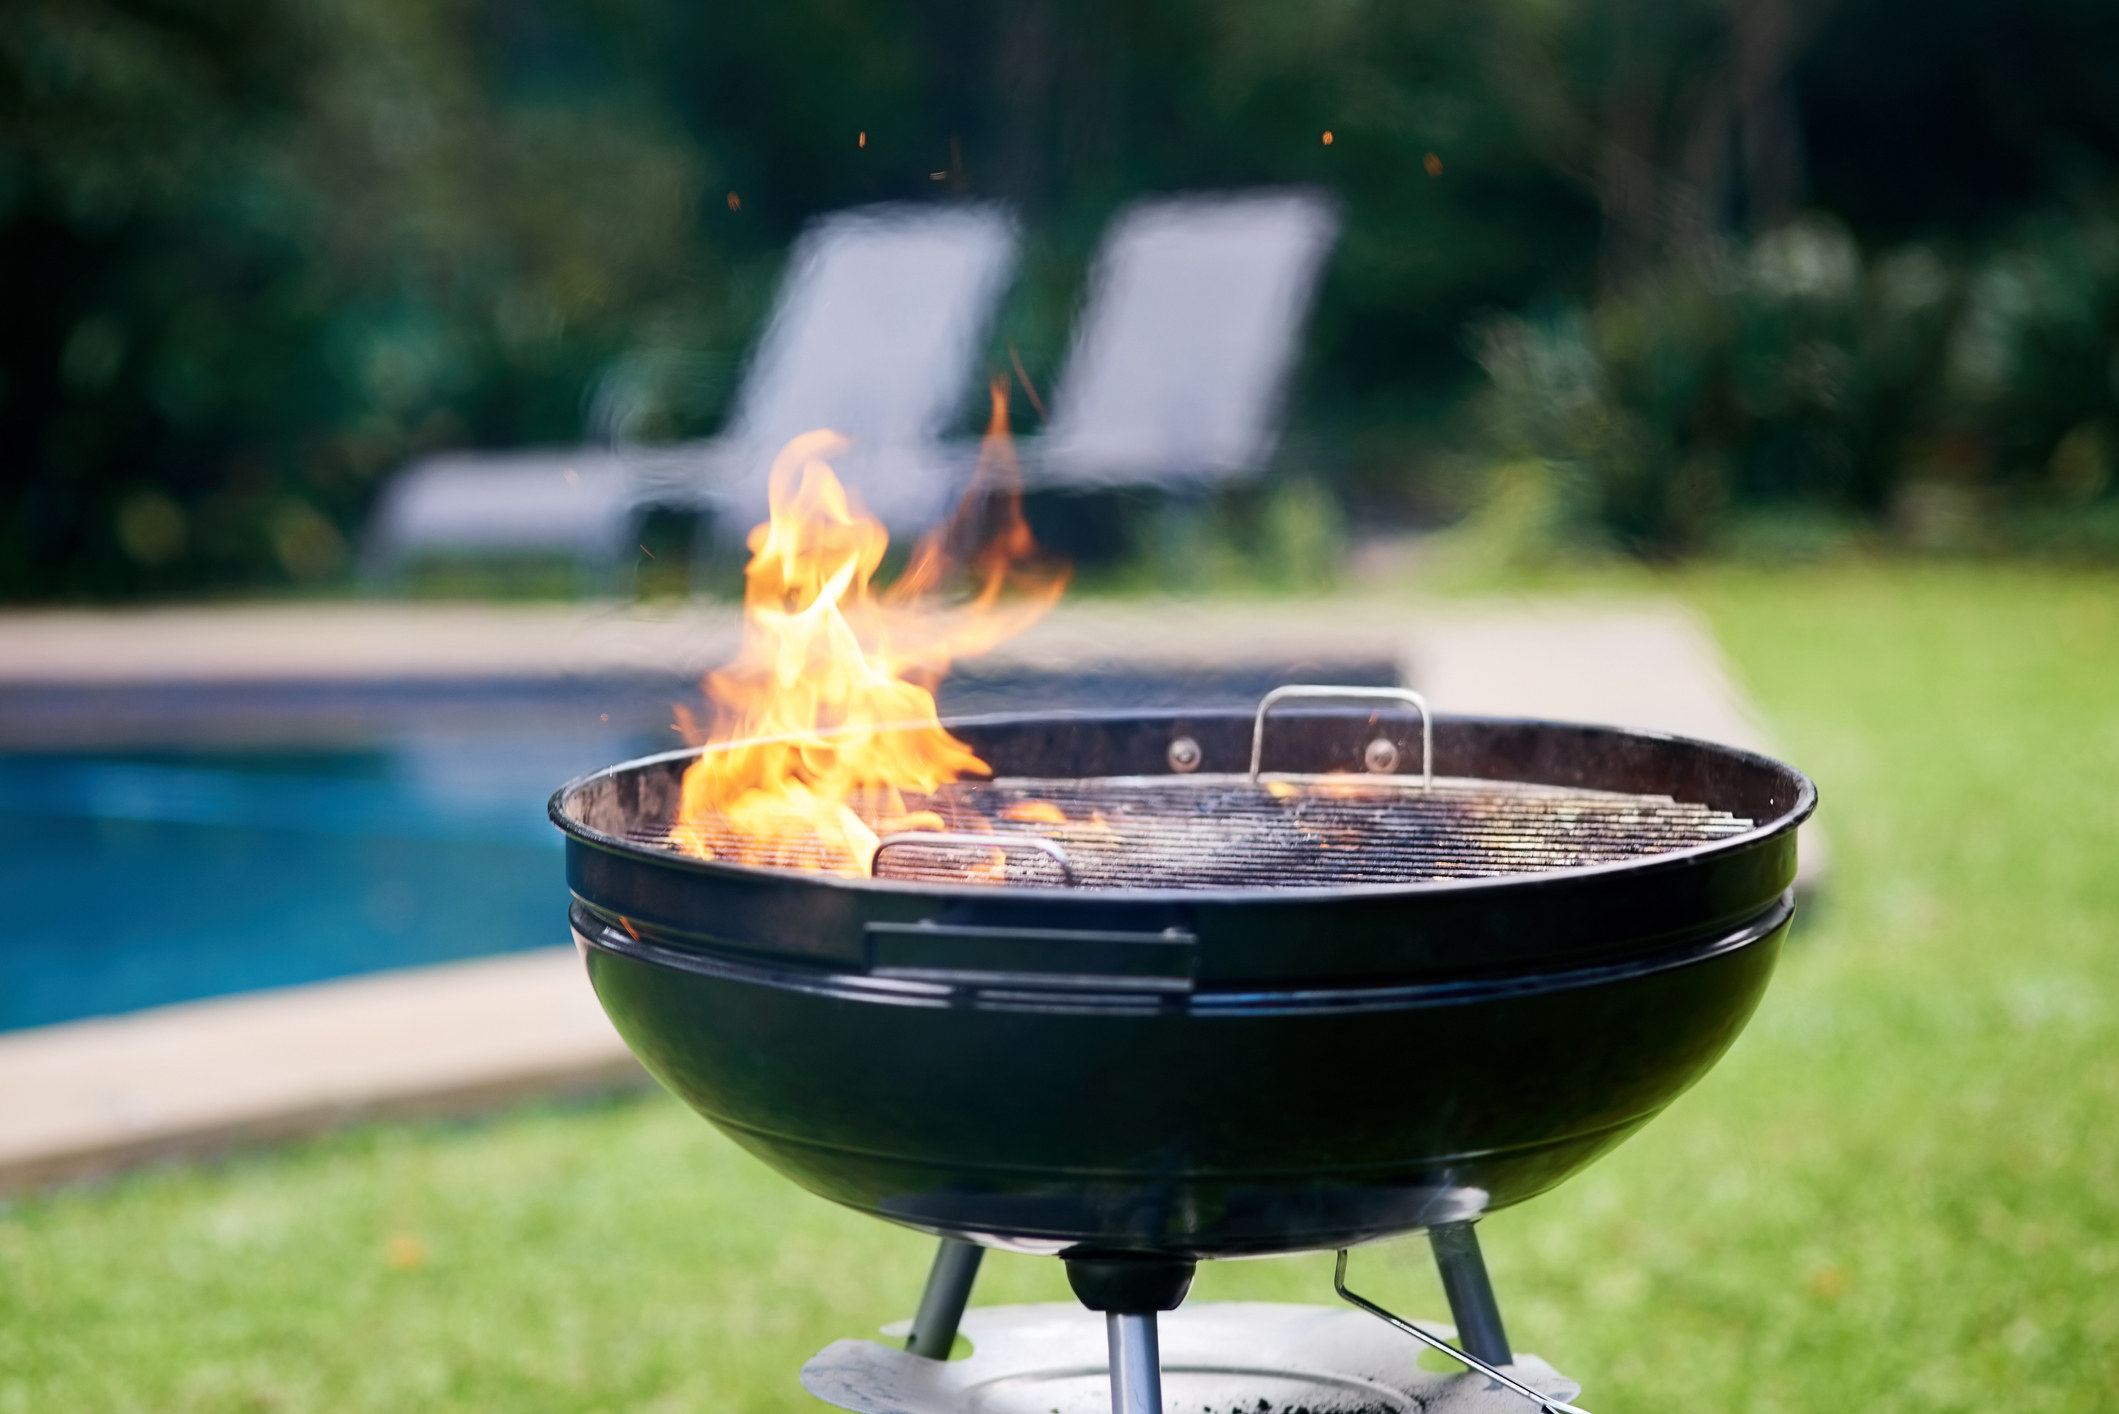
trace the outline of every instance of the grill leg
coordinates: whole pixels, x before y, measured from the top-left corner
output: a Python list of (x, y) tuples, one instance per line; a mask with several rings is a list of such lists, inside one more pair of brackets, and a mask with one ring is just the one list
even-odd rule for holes
[(943, 1237), (935, 1255), (906, 1347), (907, 1352), (930, 1359), (948, 1359), (984, 1253), (979, 1245)]
[(1454, 1322), (1465, 1350), (1490, 1365), (1507, 1366), (1514, 1362), (1492, 1287), (1472, 1223), (1464, 1222), (1434, 1226), (1428, 1234)]
[(1196, 1268), (1193, 1259), (1149, 1254), (1066, 1257), (1069, 1285), (1087, 1308), (1106, 1314), (1112, 1414), (1162, 1414), (1157, 1312), (1177, 1309), (1188, 1292)]
[(1112, 1414), (1162, 1414), (1157, 1316), (1154, 1312), (1135, 1314), (1108, 1312), (1106, 1316), (1110, 1371)]

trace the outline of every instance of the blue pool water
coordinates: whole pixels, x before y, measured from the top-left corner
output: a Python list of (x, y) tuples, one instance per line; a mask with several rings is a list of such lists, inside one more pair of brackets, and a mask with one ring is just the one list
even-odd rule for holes
[[(663, 678), (542, 683), (497, 681), (0, 689), (0, 1031), (369, 972), (567, 942), (561, 838), (545, 819), (545, 801), (559, 784), (602, 765), (671, 746), (669, 703), (697, 698), (693, 683)], [(1205, 705), (1245, 707), (1281, 681), (1395, 682), (1392, 664), (1337, 664), (1222, 672), (960, 672), (943, 685), (944, 712)]]
[(212, 996), (566, 942), (560, 839), (544, 819), (544, 799), (566, 777), (610, 760), (609, 742), (588, 742), (506, 741), (290, 752), (214, 751), (0, 755), (0, 895), (8, 909), (0, 934), (0, 1030)]

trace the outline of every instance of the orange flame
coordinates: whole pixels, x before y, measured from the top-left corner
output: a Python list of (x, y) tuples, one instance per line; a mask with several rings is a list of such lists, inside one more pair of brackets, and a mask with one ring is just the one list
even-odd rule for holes
[[(971, 484), (949, 521), (922, 539), (892, 586), (878, 594), (872, 583), (887, 550), (887, 530), (860, 511), (825, 459), (844, 452), (847, 442), (829, 430), (804, 434), (783, 448), (770, 473), (770, 518), (748, 537), (744, 644), (734, 661), (705, 680), (716, 710), (713, 730), (701, 736), (680, 709), (680, 727), (710, 747), (684, 773), (675, 846), (702, 857), (865, 875), (880, 836), (907, 829), (943, 829), (941, 817), (906, 801), (966, 776), (991, 774), (984, 761), (939, 724), (934, 690), (955, 659), (986, 651), (1034, 621), (1056, 602), (1067, 580), (1065, 568), (1043, 563), (1020, 508), (1020, 476), (1008, 431), (1006, 384), (995, 380), (992, 417)], [(971, 591), (952, 605), (942, 596), (962, 584)]]

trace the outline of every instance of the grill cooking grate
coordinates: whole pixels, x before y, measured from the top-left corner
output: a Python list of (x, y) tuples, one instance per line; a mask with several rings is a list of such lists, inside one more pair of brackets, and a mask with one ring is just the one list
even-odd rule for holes
[[(1193, 776), (1062, 780), (1012, 778), (947, 786), (923, 804), (941, 815), (951, 831), (1044, 839), (1060, 845), (1079, 887), (1177, 889), (1285, 888), (1404, 883), (1513, 875), (1633, 859), (1709, 843), (1750, 830), (1753, 821), (1704, 806), (1656, 796), (1440, 777), (1429, 791), (1407, 778), (1340, 776), (1254, 783), (1247, 776)], [(906, 841), (885, 849), (877, 876), (908, 881), (1059, 886), (1069, 882), (1058, 860), (1035, 849)], [(687, 844), (704, 844), (722, 858), (739, 857), (727, 833), (710, 826), (678, 827)], [(674, 850), (668, 825), (645, 825), (626, 832), (634, 843)], [(796, 867), (821, 867), (824, 854), (792, 850), (778, 862)], [(1053, 808), (1066, 822), (1049, 822)]]

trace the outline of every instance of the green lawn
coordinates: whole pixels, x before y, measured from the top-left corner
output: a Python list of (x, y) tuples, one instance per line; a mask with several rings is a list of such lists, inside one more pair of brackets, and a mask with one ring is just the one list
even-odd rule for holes
[[(1485, 1224), (1486, 1244), (1515, 1340), (1582, 1379), (1595, 1411), (2091, 1410), (2119, 1408), (2119, 579), (2021, 570), (1865, 566), (1778, 573), (1694, 571), (1666, 585), (1707, 614), (1794, 759), (1819, 779), (1836, 858), (1825, 898), (1799, 929), (1758, 1020), (1719, 1069), (1645, 1133), (1566, 1188)], [(925, 1240), (807, 1198), (658, 1095), (519, 1112), (479, 1125), (368, 1129), (208, 1168), (158, 1171), (0, 1209), (0, 1412), (115, 1410), (782, 1410), (807, 1406), (795, 1369), (822, 1344), (909, 1313), (929, 1251)], [(1328, 1257), (1208, 1266), (1195, 1295), (1330, 1301)], [(1444, 1310), (1417, 1239), (1357, 1257), (1359, 1283), (1420, 1312)], [(991, 1258), (980, 1300), (1062, 1299), (1056, 1263)]]

